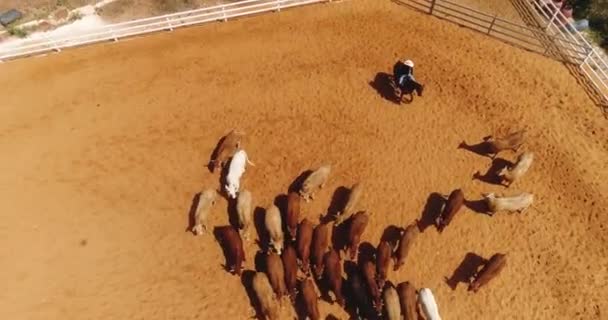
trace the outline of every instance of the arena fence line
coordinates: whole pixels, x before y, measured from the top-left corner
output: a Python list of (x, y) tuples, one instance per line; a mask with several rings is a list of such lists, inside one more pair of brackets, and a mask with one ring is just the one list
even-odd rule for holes
[(277, 11), (293, 7), (324, 2), (329, 2), (333, 0), (247, 0), (169, 14), (108, 25), (92, 30), (88, 33), (75, 36), (64, 36), (58, 37), (46, 36), (42, 39), (27, 39), (20, 42), (14, 47), (0, 51), (0, 61), (38, 55), (50, 52), (60, 52), (62, 49), (106, 41), (118, 41), (119, 39), (161, 31), (171, 31), (178, 28), (215, 21), (226, 21), (233, 18), (267, 12)]

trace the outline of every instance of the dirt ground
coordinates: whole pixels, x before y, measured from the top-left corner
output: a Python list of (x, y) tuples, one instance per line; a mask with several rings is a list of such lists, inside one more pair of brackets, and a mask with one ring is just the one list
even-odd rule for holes
[[(384, 0), (357, 0), (309, 7), (65, 51), (60, 53), (1, 64), (0, 86), (4, 93), (0, 114), (0, 243), (0, 319), (247, 319), (255, 315), (249, 285), (251, 271), (242, 279), (225, 271), (222, 249), (211, 234), (196, 237), (186, 231), (194, 194), (205, 188), (218, 188), (219, 177), (205, 167), (219, 138), (233, 127), (246, 131), (245, 147), (256, 167), (248, 167), (241, 184), (253, 192), (255, 206), (266, 207), (303, 171), (327, 162), (333, 166), (330, 181), (313, 202), (302, 206), (303, 215), (315, 221), (329, 208), (335, 189), (363, 180), (366, 188), (359, 208), (369, 210), (371, 219), (362, 239), (375, 247), (387, 226), (405, 226), (434, 208), (436, 196), (461, 187), (470, 202), (441, 235), (432, 226), (420, 234), (403, 269), (388, 274), (392, 283), (407, 281), (434, 291), (443, 319), (608, 319), (608, 198), (608, 132), (606, 120), (564, 65)], [(473, 145), (489, 134), (511, 131), (525, 127), (530, 131), (524, 149), (535, 152), (535, 161), (527, 175), (509, 189), (472, 178), (476, 171), (486, 172), (492, 160), (457, 146), (464, 140)], [(386, 84), (380, 81), (397, 58), (410, 57), (416, 62), (416, 78), (426, 85), (425, 95), (400, 106), (383, 96)], [(535, 194), (535, 206), (522, 214), (499, 213), (492, 217), (476, 212), (481, 191), (508, 194), (525, 191)], [(479, 257), (488, 258), (496, 252), (508, 254), (508, 264), (499, 277), (475, 294), (467, 292), (464, 277)], [(227, 200), (221, 199), (211, 212), (211, 226), (228, 225)], [(338, 306), (321, 301), (322, 318), (348, 319), (348, 313)], [(258, 246), (254, 241), (246, 244), (246, 269), (255, 271)], [(495, 162), (514, 161), (518, 154), (506, 152)], [(294, 309), (285, 306), (282, 318), (289, 319)]]

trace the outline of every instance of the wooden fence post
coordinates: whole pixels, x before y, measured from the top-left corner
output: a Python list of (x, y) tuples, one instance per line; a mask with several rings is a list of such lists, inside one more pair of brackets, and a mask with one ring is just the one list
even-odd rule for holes
[(173, 31), (173, 28), (170, 20), (168, 19), (170, 18), (166, 18), (166, 21), (168, 25), (170, 31)]
[(431, 0), (431, 4), (429, 13), (432, 15), (433, 14), (433, 10), (435, 5), (436, 0)]
[(492, 30), (494, 25), (497, 18), (497, 14), (496, 14), (493, 19), (488, 29), (488, 30), (487, 34), (489, 35), (490, 34)]
[(556, 9), (555, 13), (553, 15), (547, 24), (544, 29), (546, 31), (550, 26), (551, 25), (558, 14), (559, 12), (560, 11)]
[(579, 66), (583, 67), (581, 66), (586, 63), (589, 58), (590, 58), (593, 53), (593, 48), (591, 48), (591, 51), (590, 49), (589, 53), (583, 61), (584, 62), (581, 62)]

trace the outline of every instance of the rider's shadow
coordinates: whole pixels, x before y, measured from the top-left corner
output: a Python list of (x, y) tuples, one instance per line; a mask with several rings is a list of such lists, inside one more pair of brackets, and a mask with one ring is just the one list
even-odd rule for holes
[[(369, 83), (370, 86), (376, 90), (381, 97), (396, 104), (400, 104), (398, 95), (397, 97), (393, 76), (387, 73), (383, 72), (378, 72), (375, 77), (374, 80)], [(408, 99), (404, 99), (404, 102), (409, 103)]]

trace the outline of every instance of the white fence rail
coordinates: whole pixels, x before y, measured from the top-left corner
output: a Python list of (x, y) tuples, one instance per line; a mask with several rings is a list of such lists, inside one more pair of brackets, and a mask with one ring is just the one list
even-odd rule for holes
[(608, 104), (608, 64), (596, 48), (589, 43), (586, 39), (552, 2), (554, 1), (536, 0), (524, 0), (526, 4), (535, 17), (540, 26), (544, 29), (546, 33), (560, 49), (571, 48), (572, 50), (566, 54), (568, 61), (579, 66), (581, 70), (597, 90), (602, 97), (604, 104)]
[(238, 2), (219, 5), (165, 15), (108, 25), (93, 30), (86, 34), (76, 36), (48, 37), (41, 39), (24, 40), (15, 47), (0, 51), (0, 61), (39, 54), (54, 51), (60, 51), (65, 48), (105, 41), (116, 41), (123, 38), (166, 30), (170, 31), (176, 28), (214, 21), (225, 21), (231, 18), (284, 9), (292, 7), (322, 2), (328, 2), (332, 0), (246, 0)]

